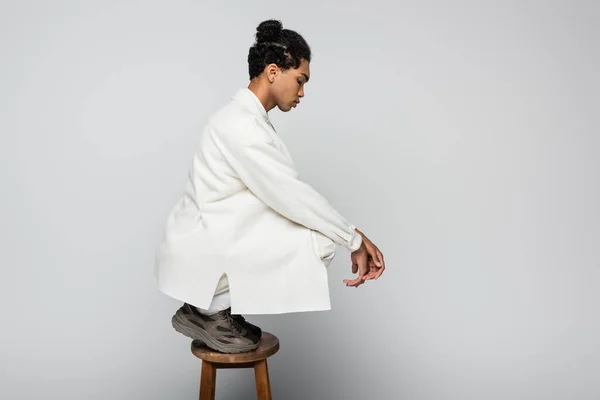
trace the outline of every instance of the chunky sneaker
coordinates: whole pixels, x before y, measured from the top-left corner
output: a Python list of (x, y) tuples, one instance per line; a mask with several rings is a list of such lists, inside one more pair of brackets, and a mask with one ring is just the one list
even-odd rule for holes
[(232, 314), (232, 317), (238, 321), (241, 325), (247, 328), (251, 333), (259, 338), (261, 338), (262, 334), (262, 332), (261, 328), (248, 322), (242, 315), (236, 314)]
[(255, 349), (259, 346), (260, 336), (255, 335), (235, 318), (231, 314), (229, 309), (224, 310), (212, 315), (203, 315), (193, 306), (185, 303), (175, 314), (172, 318), (172, 324), (175, 330), (193, 339), (194, 346), (204, 344), (212, 349), (225, 353), (234, 353), (250, 351)]

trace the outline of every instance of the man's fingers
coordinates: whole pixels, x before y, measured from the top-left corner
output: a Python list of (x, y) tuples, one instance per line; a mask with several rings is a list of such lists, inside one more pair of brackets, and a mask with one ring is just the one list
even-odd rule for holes
[(382, 266), (376, 274), (374, 278), (375, 279), (377, 279), (381, 276), (385, 269), (385, 266)]
[(374, 275), (374, 271), (376, 271), (376, 267), (374, 263), (371, 260), (369, 263), (369, 269), (368, 273), (364, 276), (365, 280), (368, 280), (373, 279)]
[(359, 260), (358, 261), (359, 276), (361, 276), (361, 277), (367, 274), (368, 270), (369, 270), (367, 257), (366, 257)]
[(383, 256), (383, 255), (378, 249), (377, 254), (378, 252), (378, 256), (381, 261), (381, 265), (374, 279), (378, 279), (381, 276), (385, 269), (385, 264)]
[(361, 284), (362, 284), (362, 279), (358, 279), (360, 280), (345, 280), (346, 286), (350, 286), (357, 287)]
[(377, 270), (374, 269), (372, 270), (364, 277), (368, 280), (376, 279), (376, 276)]
[(378, 248), (376, 247), (374, 247), (372, 257), (375, 263), (378, 267), (381, 267), (383, 264), (383, 260), (382, 255)]
[(367, 246), (367, 250), (369, 258), (373, 260), (373, 261), (378, 267), (381, 266), (381, 261), (379, 255), (379, 251), (377, 247), (373, 245), (374, 246)]
[(345, 282), (347, 286), (357, 286), (363, 283), (364, 283), (364, 281), (363, 277), (359, 277), (355, 279), (347, 279), (343, 280), (344, 284)]
[(384, 267), (384, 259), (383, 255), (379, 249), (377, 249), (377, 256), (379, 261), (379, 265), (377, 266)]
[(357, 287), (364, 283), (368, 280), (375, 279), (381, 274), (381, 269), (380, 265), (384, 265), (379, 261), (382, 260), (379, 250), (374, 246), (368, 246), (368, 250), (366, 255), (360, 255), (353, 259), (352, 268), (352, 273), (354, 274), (358, 272), (359, 276), (354, 279), (346, 279), (342, 281), (348, 286)]

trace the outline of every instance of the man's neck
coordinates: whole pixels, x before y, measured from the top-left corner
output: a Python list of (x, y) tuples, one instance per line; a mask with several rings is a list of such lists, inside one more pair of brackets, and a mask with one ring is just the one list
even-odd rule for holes
[(266, 111), (268, 112), (275, 107), (275, 103), (270, 97), (266, 86), (258, 81), (251, 81), (249, 85), (248, 84), (248, 89), (254, 93), (261, 103)]

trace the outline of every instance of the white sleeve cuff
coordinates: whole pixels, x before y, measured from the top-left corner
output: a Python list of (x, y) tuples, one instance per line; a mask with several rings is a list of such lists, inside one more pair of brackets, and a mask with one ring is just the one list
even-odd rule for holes
[(353, 231), (353, 236), (350, 242), (349, 243), (349, 247), (350, 252), (353, 252), (357, 250), (361, 247), (362, 241), (362, 237), (359, 233), (354, 230)]

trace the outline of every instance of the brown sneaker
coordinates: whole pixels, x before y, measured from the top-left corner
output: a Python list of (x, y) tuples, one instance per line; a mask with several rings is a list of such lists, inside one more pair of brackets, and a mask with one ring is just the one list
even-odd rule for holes
[(256, 349), (260, 341), (260, 337), (254, 334), (246, 327), (230, 314), (230, 309), (224, 310), (212, 315), (203, 315), (194, 307), (186, 303), (172, 316), (172, 324), (175, 330), (193, 339), (195, 347), (201, 342), (212, 349), (225, 353), (234, 353), (250, 351)]
[(237, 320), (240, 324), (249, 330), (253, 335), (258, 337), (260, 339), (262, 335), (262, 329), (259, 327), (248, 322), (242, 315), (238, 314), (232, 314), (232, 317)]

